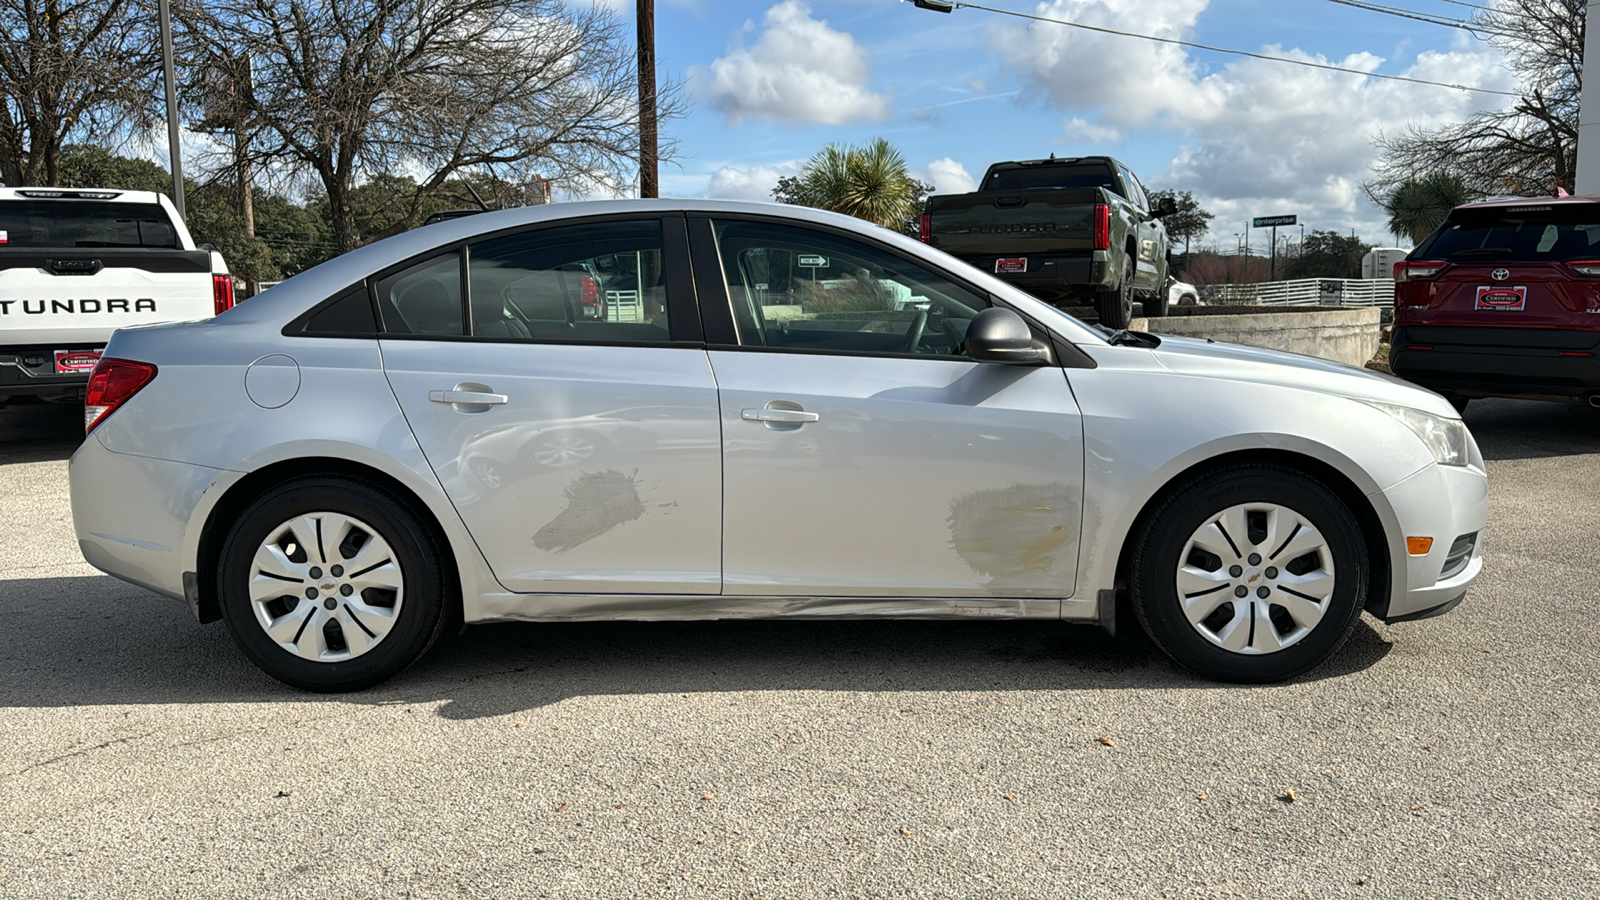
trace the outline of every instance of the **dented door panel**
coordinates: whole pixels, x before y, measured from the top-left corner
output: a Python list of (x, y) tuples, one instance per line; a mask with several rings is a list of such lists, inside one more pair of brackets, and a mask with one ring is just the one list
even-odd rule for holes
[(717, 594), (720, 583), (721, 450), (715, 385), (703, 350), (692, 348), (576, 346), (517, 343), (477, 343), (383, 340), (384, 370), (427, 459), (500, 582), (512, 592)]
[[(957, 360), (807, 355), (756, 351), (714, 351), (710, 354), (720, 389), (725, 453), (724, 594), (749, 596), (922, 597), (1066, 597), (1073, 590), (1080, 534), (1083, 462), (1081, 417), (1060, 368), (1024, 368)], [(759, 410), (803, 411), (816, 417), (805, 422), (764, 420)]]

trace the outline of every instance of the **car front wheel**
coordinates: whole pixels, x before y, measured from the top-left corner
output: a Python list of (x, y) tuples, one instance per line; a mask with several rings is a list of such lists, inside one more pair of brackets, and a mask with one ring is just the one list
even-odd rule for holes
[(1332, 655), (1349, 636), (1365, 602), (1370, 569), (1367, 546), (1355, 518), (1339, 497), (1316, 479), (1295, 470), (1271, 466), (1242, 466), (1209, 473), (1190, 481), (1162, 501), (1140, 530), (1131, 560), (1130, 584), (1136, 615), (1152, 639), (1178, 663), (1203, 676), (1228, 682), (1255, 683), (1278, 681), (1306, 672)]
[(281, 484), (249, 504), (222, 545), (218, 591), (223, 619), (239, 646), (262, 670), (283, 682), (306, 690), (332, 692), (364, 689), (399, 673), (419, 659), (442, 631), (446, 606), (445, 568), (431, 535), (405, 501), (381, 488), (344, 477), (309, 477)]

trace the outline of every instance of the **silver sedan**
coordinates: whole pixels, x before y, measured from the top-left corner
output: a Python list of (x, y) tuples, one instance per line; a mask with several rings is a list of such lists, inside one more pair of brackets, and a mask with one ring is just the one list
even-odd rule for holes
[(1437, 395), (1361, 369), (1246, 347), (1094, 329), (924, 244), (850, 218), (794, 207), (694, 201), (625, 201), (540, 207), (461, 218), (375, 243), (306, 272), (210, 321), (118, 331), (90, 382), (84, 443), (71, 460), (72, 506), (83, 555), (106, 573), (187, 602), (199, 622), (222, 621), (255, 664), (290, 685), (325, 691), (363, 689), (406, 669), (454, 622), (763, 617), (1033, 618), (1115, 626), (1119, 600), (1174, 660), (1204, 677), (1241, 682), (1277, 681), (1311, 669), (1341, 646), (1363, 610), (1390, 622), (1435, 616), (1457, 605), (1481, 570), (1487, 482), (1479, 451), (1455, 410)]

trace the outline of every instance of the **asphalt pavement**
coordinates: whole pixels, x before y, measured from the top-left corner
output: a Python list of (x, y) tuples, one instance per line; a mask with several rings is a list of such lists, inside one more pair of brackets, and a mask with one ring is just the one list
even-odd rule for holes
[(1447, 617), (1390, 627), (1365, 618), (1346, 647), (1322, 669), (1285, 685), (1240, 687), (1200, 682), (1172, 666), (1133, 628), (1111, 638), (1090, 627), (1035, 623), (769, 622), (478, 626), (446, 641), (404, 675), (361, 695), (326, 697), (296, 692), (262, 675), (233, 646), (222, 624), (197, 626), (183, 605), (103, 576), (82, 562), (72, 537), (66, 462), (82, 431), (79, 408), (16, 405), (0, 412), (0, 897), (785, 897), (1600, 897), (1600, 410), (1516, 401), (1475, 401), (1465, 416), (1489, 459), (1491, 498), (1486, 570), (1465, 604)]

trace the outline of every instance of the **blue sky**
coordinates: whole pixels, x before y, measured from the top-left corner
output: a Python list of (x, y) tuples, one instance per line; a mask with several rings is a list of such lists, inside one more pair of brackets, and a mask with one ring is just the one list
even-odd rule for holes
[[(1208, 240), (1232, 249), (1247, 217), (1293, 213), (1310, 229), (1355, 231), (1375, 244), (1388, 244), (1380, 213), (1359, 193), (1375, 155), (1370, 142), (1378, 130), (1459, 121), (1474, 109), (1501, 104), (1506, 98), (1315, 70), (1037, 23), (968, 8), (947, 15), (919, 10), (900, 0), (788, 0), (750, 3), (721, 0), (657, 0), (657, 53), (663, 76), (683, 83), (688, 115), (663, 126), (678, 143), (678, 156), (661, 170), (662, 194), (757, 199), (825, 143), (885, 137), (903, 150), (913, 170), (945, 191), (967, 189), (996, 160), (1109, 153), (1125, 160), (1151, 188), (1190, 190), (1217, 217)], [(985, 5), (1273, 55), (1286, 55), (1359, 69), (1506, 90), (1516, 86), (1493, 50), (1467, 32), (1316, 0), (988, 0)], [(1462, 19), (1473, 10), (1444, 0), (1386, 0), (1385, 5)], [(633, 0), (609, 0), (632, 28)]]

